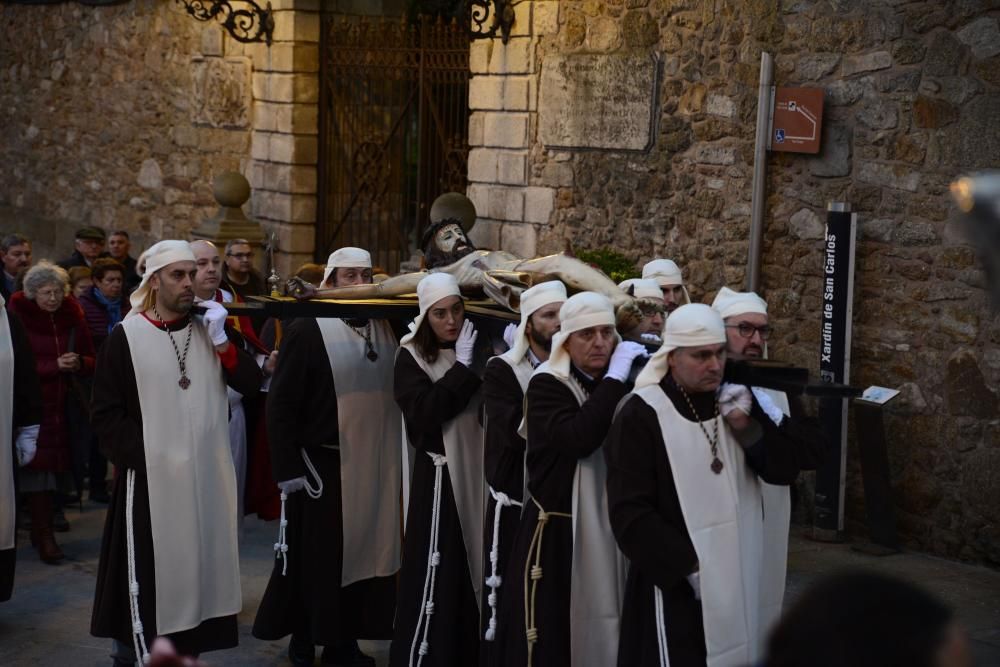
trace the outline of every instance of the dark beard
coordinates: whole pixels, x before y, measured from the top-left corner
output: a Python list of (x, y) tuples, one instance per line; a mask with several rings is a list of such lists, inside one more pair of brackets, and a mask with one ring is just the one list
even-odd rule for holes
[(476, 250), (472, 243), (466, 244), (460, 241), (450, 252), (446, 252), (438, 248), (436, 244), (432, 243), (425, 250), (425, 268), (432, 269), (450, 265), (456, 262)]
[(552, 344), (552, 338), (544, 336), (535, 330), (533, 328), (529, 333), (529, 337), (531, 341), (546, 351), (550, 353)]

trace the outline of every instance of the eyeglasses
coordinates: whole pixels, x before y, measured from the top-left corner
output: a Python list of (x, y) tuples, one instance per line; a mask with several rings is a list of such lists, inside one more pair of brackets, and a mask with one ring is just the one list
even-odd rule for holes
[(254, 256), (252, 252), (246, 253), (230, 253), (226, 255), (232, 257), (233, 257), (239, 260), (250, 259)]
[(755, 333), (759, 334), (761, 339), (762, 340), (767, 341), (773, 330), (769, 325), (766, 325), (758, 327), (748, 323), (741, 323), (737, 325), (726, 325), (726, 328), (730, 328), (737, 329), (740, 336), (744, 338), (749, 339), (753, 337)]
[(38, 290), (36, 293), (37, 296), (46, 299), (51, 299), (60, 298), (64, 296), (64, 291), (61, 289), (46, 289), (42, 290)]

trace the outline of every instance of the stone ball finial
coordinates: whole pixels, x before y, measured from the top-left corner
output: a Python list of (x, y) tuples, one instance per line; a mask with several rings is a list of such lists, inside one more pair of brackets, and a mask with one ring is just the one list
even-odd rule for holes
[(471, 200), (463, 194), (455, 192), (451, 192), (440, 195), (433, 201), (429, 214), (429, 219), (431, 224), (447, 218), (460, 220), (464, 230), (468, 231), (476, 221), (477, 215), (475, 206)]
[(222, 206), (226, 207), (239, 208), (249, 199), (251, 191), (249, 181), (239, 172), (228, 171), (220, 174), (213, 180), (213, 194), (217, 202)]

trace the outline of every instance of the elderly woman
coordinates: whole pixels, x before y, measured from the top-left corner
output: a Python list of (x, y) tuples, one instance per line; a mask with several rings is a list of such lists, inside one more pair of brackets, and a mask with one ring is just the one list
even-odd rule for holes
[(96, 355), (82, 310), (76, 300), (68, 296), (70, 288), (68, 274), (64, 269), (44, 261), (27, 271), (24, 280), (24, 290), (12, 295), (9, 309), (19, 316), (28, 335), (42, 389), (43, 413), (35, 458), (20, 470), (20, 490), (26, 495), (32, 523), (31, 534), (32, 542), (38, 549), (41, 560), (47, 563), (55, 563), (65, 557), (54, 539), (53, 528), (52, 493), (56, 488), (57, 474), (70, 470), (71, 456), (67, 423), (67, 401), (74, 376), (92, 374)]
[(82, 307), (95, 349), (99, 350), (115, 325), (119, 323), (129, 311), (130, 306), (127, 299), (123, 298), (123, 288), (126, 270), (124, 265), (110, 258), (102, 258), (95, 261), (89, 270), (93, 281), (92, 286), (75, 296)]

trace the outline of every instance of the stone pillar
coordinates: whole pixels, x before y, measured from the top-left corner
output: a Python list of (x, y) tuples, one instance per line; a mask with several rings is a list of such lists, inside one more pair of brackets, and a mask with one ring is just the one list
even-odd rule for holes
[(537, 129), (538, 71), (536, 49), (540, 37), (557, 32), (559, 0), (536, 0), (515, 6), (515, 20), (508, 43), (504, 45), (500, 38), (472, 41), (470, 58), (470, 110), (468, 176), (468, 196), (475, 203), (479, 219), (471, 235), (477, 246), (505, 249), (524, 258), (536, 255), (537, 226), (548, 224), (554, 209), (555, 188), (534, 183), (529, 170), (529, 155)]
[[(242, 207), (250, 197), (251, 191), (248, 181), (241, 174), (234, 172), (223, 172), (213, 181), (213, 194), (220, 207), (217, 213), (204, 221), (190, 232), (191, 240), (208, 240), (218, 246), (221, 253), (227, 242), (236, 239), (246, 239), (256, 250), (260, 259), (264, 236), (259, 224), (247, 218), (243, 212)], [(258, 269), (263, 270), (263, 263), (258, 259)]]
[(243, 47), (253, 60), (253, 114), (250, 161), (245, 170), (253, 192), (251, 203), (252, 216), (259, 220), (267, 235), (273, 232), (276, 238), (275, 266), (284, 278), (302, 263), (313, 260), (315, 226), (317, 213), (317, 190), (320, 14), (321, 0), (273, 0), (275, 27), (272, 45), (254, 44)]

